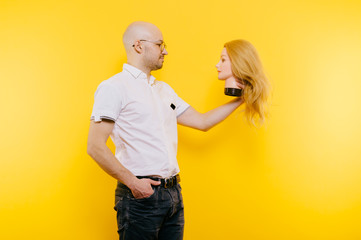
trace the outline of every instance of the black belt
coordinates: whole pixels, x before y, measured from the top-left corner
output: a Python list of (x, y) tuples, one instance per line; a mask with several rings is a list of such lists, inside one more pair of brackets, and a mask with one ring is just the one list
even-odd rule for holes
[(148, 178), (156, 181), (160, 181), (162, 183), (159, 185), (165, 188), (169, 188), (172, 187), (176, 185), (180, 182), (180, 175), (178, 174), (174, 176), (169, 178), (160, 178), (149, 176), (138, 176), (136, 177), (140, 179), (144, 178)]

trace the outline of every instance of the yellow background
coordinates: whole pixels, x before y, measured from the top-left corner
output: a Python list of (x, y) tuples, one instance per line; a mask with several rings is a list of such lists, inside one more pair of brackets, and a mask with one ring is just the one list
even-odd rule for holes
[(1, 0), (0, 5), (0, 102), (1, 106), (0, 145), (0, 239), (32, 239), (36, 240), (79, 239), (117, 239), (113, 200), (115, 180), (104, 173), (86, 153), (86, 141), (94, 93), (98, 84), (121, 70), (126, 58), (121, 42), (122, 34), (128, 24), (138, 19), (154, 23), (162, 30), (169, 52), (162, 70), (155, 73), (156, 78), (170, 84), (180, 96), (198, 110), (204, 112), (230, 100), (223, 93), (223, 82), (217, 80), (216, 65), (224, 42), (239, 38), (246, 39), (253, 43), (258, 50), (273, 87), (271, 117), (266, 126), (256, 130), (246, 125), (239, 110), (223, 123), (206, 133), (179, 126), (179, 156), (186, 215), (185, 240), (206, 239), (293, 240), (300, 239), (351, 240), (361, 239), (361, 145), (360, 105), (361, 101), (361, 2), (356, 0), (322, 1), (240, 1), (236, 0), (184, 1), (119, 1), (113, 0), (97, 1)]

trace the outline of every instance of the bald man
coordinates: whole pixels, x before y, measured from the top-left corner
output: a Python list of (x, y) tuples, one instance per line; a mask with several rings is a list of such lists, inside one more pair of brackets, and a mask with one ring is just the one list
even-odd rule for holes
[[(145, 22), (134, 22), (128, 26), (123, 36), (123, 42), (127, 56), (127, 63), (123, 65), (123, 71), (104, 81), (99, 85), (96, 91), (89, 132), (87, 152), (99, 165), (107, 173), (118, 180), (115, 196), (115, 209), (117, 213), (119, 239), (157, 239), (162, 240), (183, 239), (184, 219), (183, 202), (180, 185), (179, 168), (176, 157), (177, 149), (177, 123), (186, 126), (199, 130), (206, 131), (223, 120), (242, 104), (242, 99), (236, 99), (210, 111), (203, 114), (198, 112), (179, 97), (169, 85), (164, 82), (156, 80), (150, 73), (163, 67), (164, 56), (168, 55), (161, 31), (153, 24)], [(110, 135), (116, 147), (115, 156), (106, 144)]]

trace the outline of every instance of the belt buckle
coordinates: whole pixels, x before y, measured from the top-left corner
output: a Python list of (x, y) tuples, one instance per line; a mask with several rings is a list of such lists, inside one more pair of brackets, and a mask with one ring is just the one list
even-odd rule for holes
[(175, 184), (173, 184), (174, 178), (172, 177), (170, 178), (165, 179), (165, 182), (164, 187), (167, 188), (171, 187)]

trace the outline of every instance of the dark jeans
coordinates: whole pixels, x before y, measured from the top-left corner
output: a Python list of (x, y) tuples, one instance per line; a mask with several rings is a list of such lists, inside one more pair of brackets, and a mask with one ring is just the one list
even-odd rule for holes
[(130, 189), (118, 181), (115, 197), (115, 206), (114, 208), (117, 212), (117, 218), (119, 238), (121, 240), (179, 240), (183, 239), (184, 221), (184, 208), (180, 185), (178, 184), (170, 188), (165, 188), (161, 186), (153, 186), (154, 192), (150, 197), (143, 199), (135, 199), (130, 190)]

